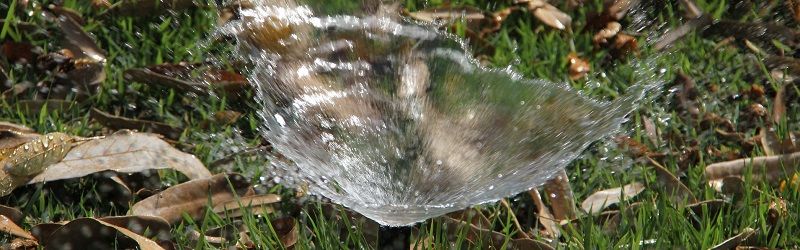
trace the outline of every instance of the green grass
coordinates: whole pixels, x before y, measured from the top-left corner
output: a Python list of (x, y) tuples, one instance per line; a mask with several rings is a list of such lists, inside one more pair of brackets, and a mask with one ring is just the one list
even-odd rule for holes
[[(196, 155), (206, 165), (231, 153), (261, 144), (252, 95), (244, 93), (238, 98), (223, 97), (202, 98), (170, 89), (125, 80), (122, 73), (126, 69), (164, 63), (212, 61), (224, 67), (235, 68), (226, 55), (232, 47), (224, 42), (207, 41), (208, 33), (216, 24), (215, 8), (204, 7), (151, 17), (116, 17), (100, 20), (88, 0), (64, 0), (63, 6), (76, 10), (86, 18), (85, 30), (95, 36), (101, 48), (107, 49), (106, 78), (99, 92), (63, 111), (24, 112), (16, 99), (0, 99), (0, 119), (28, 126), (41, 133), (57, 131), (83, 136), (103, 135), (103, 127), (89, 119), (87, 110), (92, 107), (107, 111), (113, 110), (124, 116), (159, 121), (186, 128), (180, 139), (179, 148)], [(777, 189), (773, 183), (746, 183), (746, 192), (716, 213), (708, 211), (694, 213), (670, 203), (663, 189), (655, 188), (656, 178), (654, 170), (627, 157), (616, 159), (624, 152), (600, 141), (567, 168), (578, 203), (593, 192), (638, 181), (650, 186), (641, 195), (618, 206), (624, 208), (636, 202), (643, 203), (632, 211), (624, 211), (618, 227), (605, 231), (600, 217), (587, 216), (565, 227), (558, 247), (598, 249), (623, 248), (674, 248), (703, 249), (717, 244), (747, 227), (759, 229), (751, 244), (773, 248), (797, 248), (800, 244), (800, 187)], [(738, 143), (722, 139), (698, 119), (688, 119), (681, 114), (670, 88), (677, 72), (682, 72), (695, 79), (702, 109), (729, 118), (740, 132), (752, 137), (766, 121), (748, 116), (748, 105), (759, 102), (771, 110), (776, 85), (758, 59), (744, 46), (716, 46), (722, 38), (690, 34), (667, 52), (659, 54), (648, 48), (645, 39), (663, 31), (644, 32), (639, 38), (642, 60), (651, 60), (666, 72), (658, 78), (668, 81), (653, 102), (645, 103), (624, 127), (633, 139), (646, 145), (654, 152), (681, 152), (696, 144), (698, 162), (685, 167), (679, 178), (700, 200), (719, 199), (724, 197), (707, 186), (703, 171), (706, 165), (725, 159), (707, 151), (711, 148), (726, 149), (741, 157), (764, 155), (759, 146), (749, 152)], [(568, 12), (573, 18), (575, 31), (571, 34), (544, 26), (527, 12), (516, 13), (503, 23), (501, 30), (487, 38), (495, 50), (486, 55), (495, 67), (510, 65), (525, 76), (567, 83), (592, 97), (610, 100), (634, 82), (635, 58), (612, 60), (608, 52), (594, 48), (591, 33), (583, 31), (587, 13), (603, 9), (597, 0)], [(374, 248), (375, 228), (373, 224), (336, 206), (305, 198), (294, 198), (294, 190), (271, 184), (264, 157), (239, 157), (232, 163), (211, 172), (236, 171), (251, 177), (259, 192), (280, 193), (285, 198), (277, 213), (266, 216), (245, 215), (242, 222), (252, 240), (262, 248), (281, 248), (280, 239), (269, 220), (284, 216), (296, 217), (301, 227), (296, 247), (303, 249)], [(80, 179), (46, 186), (29, 186), (0, 199), (0, 203), (18, 207), (32, 219), (25, 227), (41, 222), (125, 214), (127, 209), (109, 204), (96, 189), (94, 179)], [(535, 207), (526, 193), (511, 197), (512, 212), (497, 203), (474, 207), (490, 217), (494, 231), (513, 237), (519, 235), (512, 223), (510, 213), (515, 213), (524, 229), (536, 228)], [(432, 219), (415, 226), (414, 243), (426, 241), (433, 249), (475, 247), (482, 243), (471, 244), (466, 231), (453, 229), (439, 219)], [(761, 16), (756, 12), (734, 13), (729, 0), (698, 1), (698, 5), (713, 17), (746, 20), (778, 21), (793, 28), (798, 26), (780, 6), (769, 16)], [(191, 229), (208, 229), (233, 225), (232, 221), (209, 212), (203, 221), (186, 220), (173, 228), (176, 245), (191, 248), (220, 248), (205, 241), (192, 242), (187, 232)], [(569, 80), (567, 56), (573, 50), (591, 62), (593, 81)], [(0, 39), (25, 40), (50, 52), (59, 50), (58, 38), (36, 39), (25, 35), (6, 22), (0, 34)], [(53, 77), (37, 73), (37, 69), (18, 67), (2, 62), (0, 66), (8, 67), (10, 82), (39, 82)], [(233, 125), (200, 127), (215, 112), (227, 109), (242, 111), (245, 116)], [(34, 15), (19, 15), (23, 11), (0, 3), (0, 15), (5, 14), (7, 20), (24, 21), (47, 27), (38, 10), (27, 7)], [(661, 133), (675, 138), (653, 146), (644, 134), (643, 116), (652, 117)], [(512, 1), (454, 0), (449, 3), (455, 6), (467, 5), (493, 11), (510, 6)], [(678, 9), (666, 8), (649, 14), (657, 24), (680, 25)], [(767, 214), (770, 203), (780, 198), (789, 204), (787, 214), (775, 224), (768, 223)], [(786, 131), (800, 131), (798, 105), (789, 105)], [(754, 83), (764, 86), (767, 92), (765, 101), (745, 95)], [(436, 7), (447, 1), (408, 1), (402, 1), (409, 10), (425, 8), (424, 2)], [(673, 172), (679, 172), (679, 155), (669, 155), (661, 162)], [(162, 180), (171, 185), (186, 179), (170, 171), (162, 171)], [(329, 5), (353, 8), (352, 1), (334, 0)], [(759, 197), (751, 191), (756, 188), (763, 193)], [(45, 6), (51, 1), (33, 1)], [(632, 21), (626, 18), (623, 27)], [(656, 242), (639, 245), (652, 239)]]

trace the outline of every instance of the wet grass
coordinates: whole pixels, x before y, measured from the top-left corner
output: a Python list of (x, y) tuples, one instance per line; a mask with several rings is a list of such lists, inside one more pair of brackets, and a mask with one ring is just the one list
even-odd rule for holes
[[(103, 20), (94, 18), (100, 13), (84, 0), (65, 0), (61, 4), (82, 14), (86, 19), (85, 30), (93, 34), (101, 47), (108, 51), (105, 80), (98, 93), (63, 110), (25, 111), (17, 99), (0, 99), (0, 120), (23, 124), (43, 133), (57, 131), (84, 136), (108, 134), (107, 130), (89, 119), (88, 109), (113, 110), (123, 116), (147, 118), (186, 128), (179, 141), (179, 147), (208, 164), (234, 152), (259, 145), (257, 116), (249, 93), (236, 97), (202, 98), (166, 88), (128, 81), (122, 76), (125, 69), (165, 63), (213, 61), (217, 64), (232, 67), (224, 55), (231, 48), (222, 43), (207, 42), (207, 34), (216, 24), (216, 9), (207, 7), (150, 17), (111, 17)], [(759, 230), (749, 244), (774, 248), (797, 248), (800, 244), (800, 187), (778, 189), (774, 183), (745, 182), (745, 192), (718, 212), (702, 211), (689, 212), (684, 206), (670, 202), (663, 188), (658, 188), (656, 174), (647, 165), (623, 156), (623, 152), (600, 141), (567, 168), (578, 202), (596, 191), (641, 181), (650, 187), (634, 199), (617, 206), (623, 208), (639, 203), (635, 209), (625, 210), (618, 226), (604, 225), (599, 217), (586, 216), (564, 227), (558, 248), (674, 248), (703, 249), (713, 246), (749, 227)], [(725, 159), (711, 152), (712, 148), (744, 156), (765, 155), (759, 148), (747, 152), (739, 143), (726, 141), (698, 119), (689, 119), (681, 113), (675, 102), (672, 80), (679, 71), (695, 79), (702, 109), (729, 119), (739, 131), (751, 138), (766, 121), (748, 116), (750, 104), (761, 103), (770, 110), (776, 84), (757, 56), (743, 46), (721, 46), (717, 43), (724, 38), (689, 35), (668, 52), (655, 54), (645, 41), (661, 33), (640, 33), (640, 60), (650, 60), (665, 71), (660, 78), (667, 82), (653, 101), (643, 105), (625, 126), (632, 139), (645, 145), (655, 152), (681, 152), (696, 146), (699, 160), (681, 170), (679, 154), (665, 157), (662, 162), (670, 171), (683, 173), (678, 176), (700, 200), (722, 199), (722, 195), (707, 186), (703, 171), (706, 165)], [(634, 55), (624, 59), (610, 59), (608, 52), (596, 49), (592, 43), (593, 33), (582, 30), (589, 12), (600, 10), (600, 1), (587, 1), (586, 5), (568, 12), (576, 25), (573, 32), (558, 31), (544, 26), (526, 11), (512, 15), (495, 34), (487, 38), (494, 51), (481, 51), (493, 66), (511, 66), (525, 76), (563, 82), (593, 97), (608, 99), (618, 95), (636, 80), (630, 77), (638, 67)], [(296, 247), (306, 249), (373, 248), (376, 228), (372, 224), (335, 206), (306, 198), (294, 198), (294, 190), (272, 186), (264, 158), (241, 158), (212, 172), (237, 171), (252, 177), (258, 191), (282, 193), (288, 201), (274, 214), (263, 217), (246, 214), (242, 222), (251, 239), (262, 248), (280, 248), (281, 237), (270, 223), (271, 218), (290, 216), (297, 218), (301, 227)], [(2, 198), (3, 203), (16, 206), (35, 220), (24, 225), (77, 218), (124, 214), (127, 210), (100, 199), (90, 180), (80, 180), (64, 184), (72, 198), (66, 198), (52, 187), (31, 186)], [(513, 237), (519, 236), (509, 215), (512, 211), (525, 229), (536, 228), (535, 207), (526, 193), (510, 198), (513, 209), (509, 211), (499, 204), (487, 204), (474, 208), (490, 216), (494, 231)], [(416, 225), (414, 242), (436, 249), (482, 246), (481, 242), (473, 242), (464, 230), (455, 230), (437, 218)], [(188, 248), (225, 248), (202, 240), (193, 240), (187, 232), (233, 225), (232, 221), (209, 212), (202, 222), (189, 219), (173, 227), (176, 245)], [(735, 14), (726, 0), (697, 1), (699, 7), (716, 18), (734, 18), (740, 20), (776, 20), (776, 16), (762, 17), (757, 13)], [(569, 80), (567, 55), (572, 51), (589, 60), (592, 67), (591, 81)], [(60, 49), (56, 39), (33, 39), (5, 24), (0, 39), (25, 40), (48, 51)], [(244, 118), (232, 125), (201, 127), (217, 110), (236, 109), (244, 111)], [(35, 83), (48, 78), (29, 69), (4, 64), (11, 82), (29, 81)], [(645, 117), (651, 117), (662, 134), (674, 137), (658, 145), (650, 144), (643, 127)], [(673, 27), (682, 23), (676, 10), (669, 8), (649, 14), (656, 26), (664, 22)], [(450, 1), (452, 5), (466, 5), (494, 11), (509, 7), (511, 1), (465, 1)], [(1, 3), (7, 18), (45, 25), (39, 10), (31, 9), (31, 15), (16, 15)], [(788, 203), (786, 214), (773, 224), (769, 217), (770, 204), (779, 200)], [(786, 131), (800, 130), (798, 105), (789, 105)], [(436, 7), (446, 1), (408, 1), (403, 2), (409, 10), (424, 8), (423, 2)], [(754, 84), (766, 88), (766, 101), (746, 96)], [(175, 184), (185, 180), (177, 174), (163, 171), (164, 183)], [(350, 1), (336, 0), (331, 5), (349, 6)], [(797, 27), (789, 17), (778, 21)], [(34, 1), (46, 6), (50, 1)]]

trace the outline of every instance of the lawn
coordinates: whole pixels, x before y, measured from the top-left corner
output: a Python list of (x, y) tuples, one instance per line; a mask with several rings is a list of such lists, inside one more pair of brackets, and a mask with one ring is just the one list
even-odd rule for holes
[[(417, 19), (433, 11), (478, 15), (477, 20), (457, 20), (443, 28), (469, 40), (472, 51), (484, 65), (500, 68), (510, 67), (524, 77), (559, 82), (595, 99), (612, 100), (636, 84), (658, 84), (617, 135), (594, 143), (566, 169), (571, 191), (555, 190), (566, 183), (552, 182), (537, 192), (524, 192), (495, 203), (479, 205), (411, 226), (409, 244), (418, 249), (556, 248), (581, 249), (644, 248), (729, 249), (737, 247), (800, 248), (800, 182), (795, 174), (800, 167), (800, 147), (794, 136), (800, 136), (800, 90), (794, 80), (800, 71), (797, 53), (800, 22), (800, 1), (696, 0), (643, 3), (625, 13), (612, 11), (616, 1), (549, 1), (556, 9), (546, 13), (564, 13), (572, 19), (563, 29), (522, 1), (444, 0), (416, 1), (399, 1), (403, 15)], [(11, 157), (4, 150), (21, 145), (12, 140), (62, 132), (79, 146), (141, 134), (117, 130), (131, 129), (161, 135), (137, 138), (157, 141), (170, 156), (194, 155), (198, 161), (185, 160), (161, 170), (146, 166), (123, 173), (112, 164), (93, 162), (88, 175), (8, 188), (1, 200), (0, 240), (5, 247), (21, 249), (93, 243), (87, 246), (147, 248), (148, 241), (180, 249), (252, 248), (261, 249), (295, 248), (306, 249), (377, 248), (379, 224), (323, 198), (307, 195), (302, 187), (284, 187), (269, 163), (272, 147), (261, 135), (260, 107), (242, 75), (247, 75), (246, 64), (233, 55), (235, 40), (213, 33), (222, 17), (229, 18), (236, 8), (222, 8), (211, 2), (178, 0), (155, 5), (149, 0), (106, 1), (102, 0), (12, 0), (0, 4), (2, 49), (0, 56), (0, 121), (25, 126), (32, 132), (0, 123), (0, 161)], [(580, 205), (595, 192), (629, 185), (640, 191), (598, 212), (588, 215)], [(170, 192), (181, 193), (208, 183), (218, 184), (179, 201), (176, 211), (146, 211), (136, 203)], [(780, 155), (785, 161), (768, 170), (749, 164), (729, 175), (730, 166), (716, 164), (738, 159)], [(163, 231), (126, 229), (101, 218), (127, 215), (124, 220), (161, 226)], [(331, 0), (324, 3), (330, 11), (360, 8), (360, 0)], [(85, 229), (94, 232), (82, 235), (67, 228), (73, 222)], [(190, 166), (200, 166), (217, 175), (200, 174)], [(694, 19), (698, 11), (686, 11), (689, 2), (703, 14)], [(608, 29), (610, 21), (620, 24), (621, 30)], [(218, 210), (220, 201), (235, 205)], [(611, 191), (605, 196), (618, 197), (621, 190)], [(201, 181), (191, 189), (178, 188)], [(157, 218), (136, 218), (147, 213)], [(87, 222), (78, 218), (98, 218)]]

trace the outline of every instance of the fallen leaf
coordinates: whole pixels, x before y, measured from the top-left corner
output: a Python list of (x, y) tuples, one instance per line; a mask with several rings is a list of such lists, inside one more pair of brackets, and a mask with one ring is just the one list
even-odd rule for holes
[(710, 250), (735, 249), (738, 246), (748, 238), (759, 231), (748, 227), (749, 228), (742, 229), (740, 233), (722, 242), (721, 243), (710, 248)]
[(773, 109), (771, 117), (774, 123), (779, 124), (785, 117), (787, 107), (786, 106), (786, 92), (790, 85), (791, 84), (783, 83), (779, 88), (776, 93), (773, 103)]
[(25, 230), (20, 227), (14, 222), (9, 218), (4, 215), (0, 215), (0, 232), (2, 232), (27, 239), (35, 239), (35, 237)]
[(2, 205), (0, 205), (0, 215), (7, 216), (5, 217), (9, 219), (12, 221), (17, 224), (21, 224), (22, 223), (24, 218), (24, 214), (22, 212), (15, 208)]
[(800, 166), (800, 152), (795, 153), (771, 156), (765, 156), (739, 159), (723, 162), (714, 163), (707, 166), (705, 170), (706, 178), (711, 181), (729, 176), (742, 176), (748, 168), (752, 168), (752, 175), (751, 179), (755, 181), (765, 181), (769, 183), (776, 183), (778, 180), (787, 178), (791, 174), (795, 173)]
[(621, 24), (615, 21), (613, 21), (606, 24), (606, 26), (596, 33), (593, 38), (593, 41), (596, 46), (603, 44), (607, 44), (608, 40), (616, 36), (621, 30)]
[(545, 194), (551, 205), (554, 218), (559, 221), (576, 219), (577, 215), (577, 209), (575, 205), (575, 200), (571, 186), (569, 182), (569, 178), (564, 170), (561, 170), (553, 179), (549, 180), (543, 185)]
[(153, 250), (164, 249), (155, 242), (143, 236), (137, 234), (125, 228), (100, 220), (92, 218), (78, 218), (60, 227), (47, 237), (39, 239), (46, 249), (54, 248), (87, 249), (129, 249), (136, 248), (144, 250)]
[(108, 217), (97, 218), (99, 220), (115, 226), (127, 229), (134, 233), (138, 234), (150, 239), (156, 238), (159, 241), (168, 241), (172, 240), (171, 228), (169, 223), (165, 220), (163, 218), (151, 216), (112, 216)]
[(698, 18), (689, 20), (682, 25), (674, 29), (668, 31), (661, 35), (652, 47), (658, 51), (660, 51), (669, 47), (673, 45), (674, 43), (693, 31), (698, 30), (702, 30), (711, 25), (713, 21), (713, 19), (707, 15), (703, 15)]
[(106, 113), (95, 108), (91, 108), (90, 115), (91, 118), (104, 126), (114, 129), (120, 130), (121, 129), (142, 130), (142, 131), (155, 133), (163, 135), (168, 138), (173, 139), (179, 139), (184, 129), (178, 127), (169, 125), (164, 123), (152, 121), (140, 120), (117, 116)]
[(24, 250), (31, 249), (38, 249), (39, 245), (37, 241), (33, 239), (18, 238), (14, 238), (10, 243), (3, 244), (0, 248), (5, 249), (10, 249), (19, 250), (26, 249)]
[(628, 55), (633, 53), (634, 54), (638, 54), (638, 43), (636, 38), (630, 35), (620, 32), (615, 37), (614, 42), (612, 45), (612, 49), (611, 53), (614, 58), (623, 58)]
[[(243, 196), (249, 191), (250, 184), (240, 174), (218, 174), (211, 177), (202, 179), (197, 179), (176, 185), (166, 189), (160, 193), (143, 200), (135, 204), (131, 209), (131, 214), (136, 215), (157, 216), (163, 218), (172, 224), (182, 220), (182, 214), (185, 213), (197, 220), (202, 219), (207, 205), (215, 206), (222, 203), (228, 202)], [(210, 200), (211, 204), (207, 204)]]
[(798, 147), (797, 139), (793, 133), (787, 133), (781, 139), (773, 128), (765, 127), (760, 128), (760, 138), (762, 147), (766, 155), (769, 156), (792, 153), (800, 151), (800, 147)]
[(658, 147), (660, 144), (660, 140), (658, 130), (652, 118), (645, 116), (642, 119), (642, 121), (644, 128), (646, 134), (653, 146)]
[(0, 131), (10, 131), (20, 133), (35, 133), (35, 131), (34, 130), (24, 126), (8, 122), (0, 121)]
[(16, 148), (21, 145), (31, 141), (39, 137), (39, 134), (26, 133), (22, 133), (14, 131), (8, 130), (4, 130), (0, 129), (0, 162), (11, 153)]
[(299, 237), (299, 232), (298, 225), (295, 219), (291, 217), (283, 217), (285, 218), (276, 219), (271, 221), (271, 224), (279, 238), (281, 242), (283, 248), (289, 248), (293, 246), (298, 241)]
[(264, 194), (262, 195), (258, 195), (241, 197), (237, 199), (224, 202), (218, 204), (213, 207), (212, 211), (217, 214), (224, 217), (233, 218), (240, 217), (246, 214), (260, 215), (274, 212), (274, 209), (269, 204), (277, 203), (281, 201), (281, 196), (274, 194)]
[(442, 7), (425, 9), (418, 11), (406, 13), (408, 16), (416, 20), (427, 22), (443, 21), (450, 22), (456, 21), (461, 19), (469, 21), (472, 20), (482, 20), (486, 18), (482, 10), (474, 7), (470, 7)]
[(586, 77), (591, 70), (591, 66), (588, 61), (578, 57), (576, 53), (573, 52), (568, 55), (569, 69), (569, 79), (575, 80)]
[(203, 95), (207, 95), (207, 86), (202, 84), (176, 78), (157, 73), (149, 69), (129, 69), (124, 72), (125, 79), (138, 82), (161, 85), (162, 86), (182, 91)]
[(544, 235), (552, 239), (558, 239), (561, 235), (561, 231), (560, 222), (556, 220), (548, 208), (543, 202), (540, 194), (537, 189), (531, 189), (528, 193), (532, 199), (537, 208), (537, 215), (538, 223), (543, 227), (543, 231)]
[(133, 173), (153, 169), (163, 169), (172, 168), (182, 173), (191, 179), (207, 178), (212, 175), (199, 160), (194, 156), (180, 151), (174, 148), (154, 134), (138, 133), (123, 130), (101, 139), (90, 140), (73, 148), (62, 161), (49, 167), (43, 172), (30, 180), (29, 184), (50, 181), (80, 177), (102, 171), (110, 170), (122, 173)]
[(787, 7), (790, 11), (792, 15), (792, 16), (796, 22), (800, 22), (800, 0), (787, 0), (786, 3)]
[(5, 172), (11, 175), (21, 177), (26, 177), (38, 174), (51, 165), (61, 161), (67, 154), (73, 146), (73, 137), (63, 133), (56, 132), (38, 136), (38, 137), (16, 147), (0, 164)]
[(50, 235), (57, 230), (67, 223), (68, 222), (62, 222), (60, 223), (41, 223), (36, 225), (31, 228), (30, 232), (38, 241), (42, 242), (48, 239), (49, 239)]
[(697, 200), (691, 191), (676, 177), (668, 170), (659, 163), (648, 156), (647, 159), (650, 165), (656, 172), (659, 185), (664, 187), (666, 192), (673, 204), (677, 205), (680, 204), (693, 203), (697, 202)]
[[(532, 9), (534, 16), (539, 20), (547, 25), (560, 30), (564, 30), (570, 26), (572, 21), (571, 17), (550, 4), (544, 3), (542, 6)], [(536, 2), (541, 0), (531, 0), (531, 2)], [(531, 7), (529, 4), (529, 10)]]
[(628, 200), (634, 197), (643, 191), (646, 187), (641, 183), (636, 182), (620, 187), (598, 191), (590, 195), (582, 202), (581, 207), (586, 213), (593, 214), (597, 214), (606, 208), (623, 200)]
[(64, 35), (64, 39), (62, 42), (65, 48), (67, 48), (74, 53), (76, 53), (76, 58), (89, 58), (96, 62), (103, 63), (105, 62), (107, 52), (100, 48), (91, 36), (85, 31), (84, 31), (79, 22), (69, 15), (64, 15), (58, 14), (56, 17), (56, 22)]

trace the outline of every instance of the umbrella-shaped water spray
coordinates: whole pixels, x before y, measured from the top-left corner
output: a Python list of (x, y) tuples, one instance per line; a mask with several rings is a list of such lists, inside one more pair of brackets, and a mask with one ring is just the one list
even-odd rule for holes
[(293, 185), (307, 185), (309, 191), (350, 208), (384, 225), (398, 226), (411, 224), (473, 205), (489, 202), (539, 186), (577, 157), (589, 144), (617, 131), (628, 113), (637, 107), (635, 103), (654, 85), (636, 84), (624, 95), (609, 103), (592, 100), (562, 85), (541, 80), (525, 79), (510, 70), (491, 69), (480, 66), (466, 51), (464, 42), (446, 33), (380, 11), (364, 15), (346, 15), (321, 8), (316, 3), (285, 0), (258, 0), (241, 11), (241, 19), (222, 28), (238, 37), (240, 54), (253, 64), (249, 78), (255, 86), (262, 109), (263, 134), (287, 160), (274, 159), (273, 163), (283, 182)]

